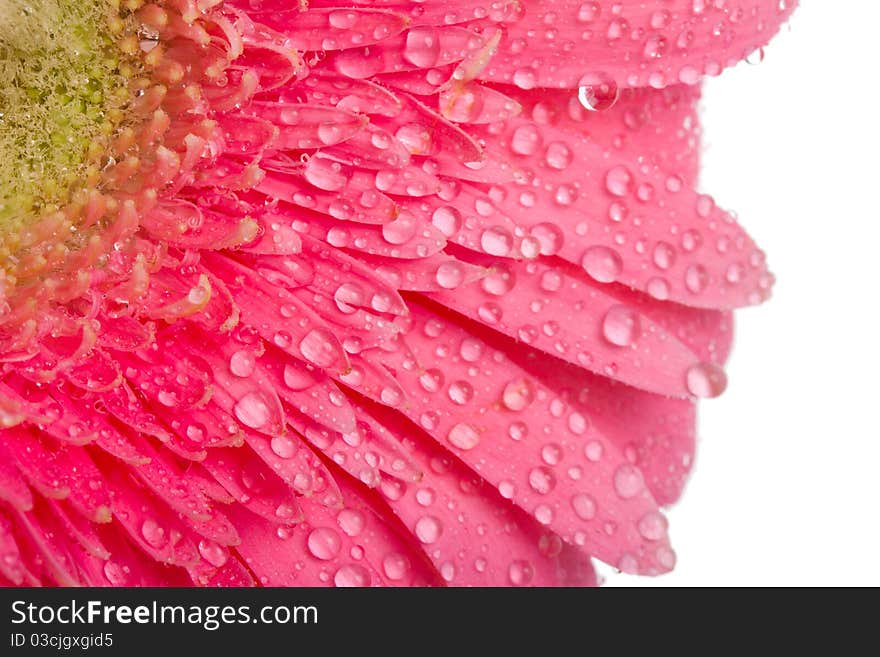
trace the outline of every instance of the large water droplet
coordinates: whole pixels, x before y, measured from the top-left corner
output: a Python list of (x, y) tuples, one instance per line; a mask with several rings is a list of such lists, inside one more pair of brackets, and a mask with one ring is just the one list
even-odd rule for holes
[(695, 396), (705, 398), (712, 398), (717, 397), (723, 393), (727, 386), (727, 376), (723, 369), (718, 365), (712, 363), (704, 362), (690, 367), (686, 374), (686, 386), (689, 392)]
[(252, 351), (241, 350), (236, 352), (231, 356), (229, 366), (231, 372), (236, 376), (245, 378), (253, 374), (255, 367), (256, 361)]
[(605, 73), (591, 73), (582, 77), (578, 86), (578, 99), (583, 107), (591, 111), (606, 111), (615, 105), (619, 97), (619, 88), (615, 80)]
[(622, 166), (615, 166), (608, 171), (606, 175), (606, 188), (608, 192), (615, 196), (622, 197), (626, 196), (629, 192), (633, 183), (632, 175), (626, 167)]
[(357, 564), (348, 564), (339, 568), (334, 576), (334, 585), (337, 587), (366, 587), (370, 585), (371, 581), (371, 577), (369, 571), (364, 567)]
[(479, 444), (480, 440), (479, 434), (470, 424), (460, 423), (451, 428), (447, 436), (448, 442), (459, 449), (464, 450), (469, 450), (474, 448)]
[(432, 544), (438, 540), (442, 532), (442, 524), (435, 516), (423, 516), (416, 522), (415, 529), (415, 534), (420, 541), (425, 544)]
[(251, 392), (240, 398), (234, 407), (234, 412), (238, 420), (248, 427), (255, 429), (263, 428), (269, 421), (271, 414), (270, 408), (263, 394), (259, 392)]
[(332, 366), (337, 358), (336, 346), (333, 334), (329, 330), (322, 328), (316, 328), (307, 333), (299, 343), (299, 349), (305, 359), (314, 364), (320, 367), (325, 368)]
[(502, 395), (502, 401), (505, 407), (512, 411), (521, 411), (528, 407), (534, 399), (534, 391), (530, 382), (524, 379), (520, 379), (508, 383), (504, 388)]
[(583, 520), (590, 520), (594, 518), (596, 514), (596, 504), (594, 499), (589, 495), (585, 493), (581, 493), (574, 495), (571, 499), (571, 506), (577, 516)]
[(532, 125), (523, 125), (516, 129), (513, 134), (511, 140), (511, 150), (515, 153), (521, 155), (533, 155), (538, 149), (541, 143), (541, 135), (536, 126)]
[(307, 546), (310, 553), (319, 560), (330, 560), (337, 556), (340, 551), (342, 543), (338, 533), (333, 529), (326, 527), (320, 527), (312, 530), (309, 534), (307, 540)]
[(594, 246), (587, 249), (582, 258), (582, 266), (588, 275), (598, 282), (605, 283), (610, 283), (615, 282), (621, 273), (623, 268), (623, 262), (619, 254), (615, 251), (607, 247), (601, 246)]
[(607, 341), (616, 346), (624, 347), (629, 346), (636, 340), (640, 332), (639, 314), (623, 305), (616, 305), (609, 309), (603, 320), (602, 327), (603, 335)]
[(632, 498), (641, 493), (644, 487), (644, 481), (640, 470), (633, 465), (625, 464), (618, 467), (614, 474), (613, 479), (614, 488), (619, 497), (626, 499)]
[(408, 559), (402, 554), (396, 552), (392, 552), (385, 555), (382, 562), (383, 571), (387, 578), (392, 581), (398, 581), (403, 579), (406, 575), (410, 567)]

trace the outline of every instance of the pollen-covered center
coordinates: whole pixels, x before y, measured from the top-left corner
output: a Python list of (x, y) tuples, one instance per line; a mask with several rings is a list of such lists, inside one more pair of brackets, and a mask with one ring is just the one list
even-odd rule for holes
[(128, 98), (128, 65), (117, 45), (117, 36), (124, 30), (124, 23), (117, 12), (118, 0), (0, 0), (0, 236), (12, 234), (45, 209), (65, 202), (74, 186), (94, 176), (110, 138), (122, 118), (122, 109)]

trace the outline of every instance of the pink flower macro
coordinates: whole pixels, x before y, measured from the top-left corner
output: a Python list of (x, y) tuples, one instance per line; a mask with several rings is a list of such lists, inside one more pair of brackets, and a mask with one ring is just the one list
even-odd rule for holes
[[(0, 585), (593, 585), (593, 558), (630, 573), (661, 574), (675, 565), (661, 509), (678, 499), (693, 459), (696, 398), (723, 392), (733, 309), (765, 300), (772, 282), (762, 254), (730, 215), (697, 191), (699, 82), (764, 46), (795, 7), (790, 0), (420, 0), (185, 0), (127, 1), (35, 0), (42, 32), (19, 0), (0, 8), (0, 73), (8, 138), (0, 139), (0, 357)], [(66, 55), (66, 41), (90, 35), (82, 77), (46, 64)], [(18, 65), (37, 61), (30, 79)]]

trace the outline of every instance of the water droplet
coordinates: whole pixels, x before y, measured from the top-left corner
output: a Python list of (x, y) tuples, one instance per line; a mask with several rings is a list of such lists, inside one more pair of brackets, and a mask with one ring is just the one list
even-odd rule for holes
[(244, 350), (236, 352), (231, 356), (229, 366), (231, 372), (236, 376), (243, 378), (249, 377), (254, 372), (256, 361), (252, 352)]
[(464, 450), (469, 450), (474, 448), (480, 443), (480, 437), (478, 432), (470, 424), (460, 423), (451, 428), (447, 436), (448, 442), (459, 449)]
[(690, 265), (685, 272), (685, 284), (687, 288), (691, 293), (698, 294), (705, 290), (708, 283), (708, 273), (702, 265)]
[(674, 264), (675, 258), (675, 250), (673, 246), (666, 242), (661, 241), (656, 244), (653, 251), (653, 263), (659, 268), (665, 270), (669, 269)]
[(653, 277), (647, 281), (646, 290), (649, 295), (658, 300), (668, 300), (670, 293), (669, 283), (663, 277)]
[(571, 163), (574, 155), (568, 145), (562, 142), (553, 142), (548, 145), (545, 157), (545, 160), (548, 166), (557, 170), (565, 170)]
[(606, 111), (615, 105), (619, 97), (619, 89), (615, 80), (605, 73), (591, 73), (582, 77), (578, 85), (578, 99), (583, 107), (590, 111)]
[(435, 516), (423, 516), (416, 522), (415, 529), (415, 534), (420, 541), (425, 544), (431, 544), (437, 541), (442, 533), (442, 524)]
[(594, 246), (587, 249), (583, 256), (581, 264), (586, 273), (595, 280), (602, 283), (611, 283), (616, 281), (622, 272), (623, 266), (623, 262), (619, 254), (615, 251), (607, 247), (601, 246)]
[(591, 441), (584, 447), (584, 454), (586, 459), (591, 462), (598, 462), (602, 457), (604, 449), (601, 443), (597, 441)]
[(442, 372), (439, 369), (434, 368), (427, 370), (419, 377), (419, 381), (423, 389), (428, 392), (432, 393), (436, 392), (442, 388), (444, 380)]
[(656, 541), (662, 539), (666, 536), (667, 530), (667, 520), (662, 514), (656, 511), (649, 511), (638, 521), (638, 530), (644, 539)]
[(515, 277), (506, 265), (501, 264), (491, 270), (481, 281), (481, 287), (483, 291), (494, 296), (503, 296), (510, 292), (513, 288), (515, 284)]
[(333, 335), (329, 330), (322, 328), (316, 328), (307, 333), (299, 343), (299, 349), (305, 359), (313, 364), (326, 369), (335, 363), (337, 358), (336, 343)]
[(340, 551), (342, 543), (338, 533), (334, 530), (328, 527), (319, 527), (310, 532), (307, 539), (307, 546), (310, 553), (316, 558), (322, 560), (330, 560), (337, 556)]
[(296, 366), (291, 364), (286, 364), (283, 373), (283, 379), (286, 386), (292, 390), (297, 391), (301, 391), (311, 387), (314, 383), (314, 379), (308, 373)]
[(404, 244), (410, 241), (415, 235), (418, 229), (418, 223), (414, 216), (407, 213), (402, 212), (397, 218), (390, 222), (382, 225), (382, 236), (389, 244), (396, 245)]
[(633, 183), (632, 175), (626, 167), (622, 166), (615, 166), (608, 171), (606, 175), (606, 188), (608, 192), (617, 197), (624, 197), (629, 193)]
[(543, 495), (548, 493), (554, 489), (556, 484), (556, 478), (552, 471), (548, 468), (544, 466), (539, 466), (532, 469), (529, 473), (528, 479), (530, 487), (536, 492)]
[(533, 70), (527, 69), (517, 69), (513, 75), (513, 83), (518, 87), (522, 89), (527, 90), (534, 88), (537, 83), (537, 78)]
[(644, 481), (640, 470), (633, 465), (625, 464), (618, 467), (614, 474), (613, 479), (614, 488), (619, 497), (626, 499), (632, 498), (641, 493), (644, 487)]
[(706, 362), (703, 362), (690, 367), (686, 374), (686, 387), (691, 394), (698, 397), (707, 398), (712, 398), (717, 397), (723, 393), (727, 386), (727, 376), (723, 369), (718, 365)]
[(207, 539), (204, 539), (199, 542), (198, 549), (202, 557), (212, 565), (218, 568), (222, 567), (228, 561), (228, 552), (221, 546), (215, 542)]
[(446, 289), (454, 289), (460, 286), (464, 280), (464, 269), (458, 262), (452, 261), (441, 263), (441, 265), (436, 269), (435, 278), (439, 286)]
[(297, 450), (296, 442), (288, 436), (284, 435), (273, 436), (270, 442), (270, 446), (273, 452), (278, 456), (285, 459), (292, 458), (295, 454)]
[(530, 382), (524, 379), (509, 382), (505, 387), (502, 394), (502, 401), (505, 407), (512, 411), (521, 411), (528, 407), (534, 400), (534, 391)]
[(474, 393), (473, 388), (467, 381), (455, 381), (450, 384), (448, 391), (449, 398), (455, 403), (459, 405), (467, 404), (472, 398)]
[(148, 519), (143, 522), (141, 529), (142, 536), (149, 544), (155, 548), (161, 548), (167, 541), (165, 530), (154, 519)]
[(639, 314), (623, 305), (616, 305), (609, 309), (604, 318), (602, 326), (603, 335), (607, 341), (616, 346), (624, 347), (629, 346), (638, 338), (640, 331), (640, 325)]
[(370, 585), (371, 581), (371, 577), (369, 571), (365, 568), (357, 564), (348, 564), (339, 568), (334, 576), (334, 585), (337, 587), (366, 587)]
[(764, 48), (760, 47), (750, 53), (745, 59), (746, 63), (751, 65), (755, 65), (759, 64), (764, 61), (765, 53)]
[(337, 516), (337, 523), (345, 534), (351, 537), (359, 535), (363, 530), (366, 524), (366, 517), (362, 512), (354, 509), (342, 509)]
[(543, 222), (532, 227), (529, 232), (531, 236), (538, 240), (541, 255), (555, 255), (562, 247), (564, 240), (564, 236), (562, 231), (557, 225), (547, 222)]
[(571, 499), (571, 506), (578, 518), (587, 521), (593, 519), (596, 514), (596, 504), (594, 499), (589, 495), (585, 493), (580, 493), (575, 495)]
[(253, 429), (258, 429), (262, 428), (269, 422), (271, 415), (270, 407), (267, 403), (263, 394), (259, 392), (251, 392), (240, 398), (234, 407), (235, 415), (242, 424)]
[(462, 218), (460, 212), (455, 208), (448, 206), (442, 206), (434, 211), (432, 217), (432, 225), (436, 228), (447, 238), (452, 237), (462, 228)]
[(510, 233), (505, 229), (499, 226), (495, 226), (487, 229), (481, 235), (480, 242), (482, 250), (488, 254), (503, 257), (508, 255), (512, 249), (513, 239)]
[(433, 26), (422, 26), (410, 29), (407, 33), (406, 43), (403, 56), (411, 63), (420, 68), (428, 69), (434, 66), (438, 61), (441, 49), (439, 32)]
[(508, 571), (508, 577), (511, 584), (515, 586), (525, 586), (530, 583), (534, 576), (534, 568), (528, 561), (522, 560), (516, 560), (510, 563)]
[(558, 465), (562, 459), (564, 455), (562, 448), (558, 444), (550, 443), (541, 448), (541, 458), (547, 465), (554, 466)]
[(383, 571), (387, 578), (392, 581), (398, 581), (403, 579), (406, 575), (410, 567), (408, 559), (402, 554), (396, 552), (392, 552), (385, 555), (382, 562)]
[(516, 154), (528, 156), (532, 155), (536, 153), (541, 143), (541, 135), (536, 126), (532, 125), (523, 125), (516, 129), (513, 134), (511, 140), (511, 150)]

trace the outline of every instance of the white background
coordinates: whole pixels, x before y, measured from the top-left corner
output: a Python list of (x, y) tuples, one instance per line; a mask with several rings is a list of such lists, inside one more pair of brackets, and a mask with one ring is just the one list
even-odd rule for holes
[(772, 299), (764, 306), (739, 312), (728, 390), (721, 398), (701, 403), (700, 444), (694, 473), (681, 502), (668, 513), (679, 564), (673, 573), (651, 581), (602, 570), (609, 585), (768, 585), (880, 585), (880, 312), (880, 98), (877, 69), (880, 64), (880, 3), (858, 0), (806, 1), (768, 49), (763, 64), (743, 64), (707, 82), (703, 105), (704, 147), (702, 186), (724, 207), (737, 211), (742, 223), (766, 252), (778, 280)]

